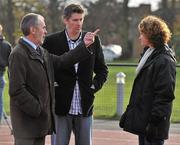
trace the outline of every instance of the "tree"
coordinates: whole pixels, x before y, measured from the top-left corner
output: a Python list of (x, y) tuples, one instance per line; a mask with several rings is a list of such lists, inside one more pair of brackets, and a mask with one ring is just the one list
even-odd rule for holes
[(5, 7), (4, 0), (0, 0), (0, 11), (1, 9), (0, 16), (0, 22), (3, 26), (4, 28), (5, 22), (5, 16), (4, 18), (5, 12)]
[(129, 0), (124, 0), (123, 3), (123, 13), (122, 18), (123, 18), (121, 27), (122, 31), (121, 35), (123, 36), (120, 38), (124, 38), (122, 40), (122, 45), (123, 51), (122, 55), (123, 53), (123, 58), (130, 58), (132, 54), (131, 51), (132, 53), (132, 47), (129, 45), (127, 44), (131, 44), (130, 42), (128, 32), (129, 34), (129, 19), (128, 21), (129, 15), (129, 8), (128, 6)]
[(161, 7), (159, 11), (158, 12), (158, 13), (162, 19), (163, 18), (166, 22), (167, 21), (169, 26), (172, 32), (173, 30), (173, 24), (175, 17), (175, 6), (176, 0), (162, 0), (160, 4), (160, 8)]
[(12, 0), (0, 0), (0, 7), (1, 11), (0, 16), (0, 20), (3, 26), (6, 33), (6, 35), (9, 42), (10, 40), (10, 43), (14, 44), (15, 39), (14, 35), (15, 25), (15, 21), (13, 11), (14, 6)]
[(61, 13), (60, 15), (59, 4), (60, 2), (57, 0), (50, 0), (48, 6), (48, 12), (47, 10), (48, 14), (50, 27), (50, 31), (53, 32), (58, 31), (60, 26), (60, 19), (61, 21), (60, 17)]
[[(19, 27), (20, 21), (22, 17), (23, 16), (28, 13), (30, 13), (32, 12), (41, 14), (46, 17), (47, 16), (47, 12), (46, 11), (45, 6), (42, 2), (42, 0), (9, 0), (13, 2), (12, 4), (12, 8), (10, 8), (10, 4), (6, 5), (8, 6), (8, 10), (11, 11), (12, 11), (12, 17), (9, 11), (8, 18), (8, 23), (10, 23), (8, 28), (7, 33), (9, 30), (9, 34), (14, 37), (13, 39), (13, 43), (22, 35), (21, 31)], [(10, 27), (14, 26), (14, 28), (13, 29)]]
[(6, 29), (8, 37), (10, 42), (13, 44), (14, 44), (15, 40), (15, 35), (14, 37), (15, 33), (14, 35), (15, 29), (15, 20), (14, 16), (13, 11), (14, 6), (12, 0), (8, 0), (7, 3), (7, 21), (6, 19), (7, 31)]
[(123, 56), (121, 57), (127, 58), (131, 57), (132, 53), (132, 47), (130, 47), (131, 41), (130, 43), (129, 36), (129, 10), (128, 4), (129, 0), (125, 0), (120, 2), (116, 0), (110, 0), (112, 1), (106, 0), (100, 0), (93, 3), (91, 3), (87, 6), (88, 14), (85, 21), (85, 27), (89, 30), (93, 30), (97, 28), (95, 27), (100, 27), (101, 31), (100, 31), (102, 43), (105, 45), (112, 43), (121, 45), (123, 49)]
[(110, 0), (112, 1), (106, 0), (99, 0), (94, 3), (90, 2), (88, 6), (84, 6), (87, 8), (88, 15), (85, 17), (84, 28), (89, 31), (92, 31), (99, 27), (101, 31), (100, 32), (101, 39), (103, 44), (106, 45), (112, 43), (116, 44), (120, 44), (120, 40), (119, 30), (121, 18), (119, 14), (122, 9), (121, 7), (122, 7), (121, 3), (120, 3), (115, 0)]

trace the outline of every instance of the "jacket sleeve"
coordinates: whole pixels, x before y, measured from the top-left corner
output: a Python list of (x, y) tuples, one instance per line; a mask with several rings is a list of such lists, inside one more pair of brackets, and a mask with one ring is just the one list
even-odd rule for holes
[(102, 46), (100, 40), (98, 36), (96, 36), (95, 39), (94, 48), (95, 46), (95, 57), (94, 72), (95, 74), (93, 79), (94, 91), (95, 92), (96, 92), (101, 89), (103, 85), (107, 78), (108, 73), (108, 69), (105, 63), (104, 57), (102, 49)]
[(15, 106), (15, 107), (20, 109), (23, 112), (32, 117), (37, 117), (40, 115), (41, 111), (40, 103), (39, 102), (37, 96), (34, 96), (28, 87), (26, 83), (27, 68), (26, 59), (26, 58), (19, 53), (12, 53), (9, 58), (9, 92), (11, 101), (11, 105)]
[(67, 67), (71, 66), (76, 63), (81, 61), (81, 60), (85, 59), (91, 55), (92, 55), (92, 51), (88, 48), (87, 49), (84, 43), (85, 42), (83, 42), (79, 44), (76, 48), (65, 53), (59, 56), (51, 54), (50, 53), (50, 57), (51, 57), (53, 62), (53, 66), (56, 68), (69, 68)]
[(172, 109), (172, 102), (175, 97), (174, 95), (175, 85), (176, 73), (176, 69), (175, 62), (171, 59), (167, 58), (163, 58), (159, 60), (157, 60), (157, 62), (154, 66), (154, 73), (152, 78), (153, 82), (154, 92), (154, 100), (152, 110), (151, 112), (150, 123), (156, 124), (157, 125), (160, 121), (165, 120), (169, 120), (170, 118), (171, 113)]

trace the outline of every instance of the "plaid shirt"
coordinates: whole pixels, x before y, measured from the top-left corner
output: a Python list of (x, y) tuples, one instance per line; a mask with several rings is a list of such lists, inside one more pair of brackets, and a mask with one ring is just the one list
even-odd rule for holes
[[(81, 98), (80, 93), (78, 81), (77, 80), (74, 88), (73, 98), (71, 103), (71, 107), (69, 111), (69, 114), (75, 115), (82, 114), (81, 102)], [(68, 42), (68, 45), (70, 50), (74, 49), (82, 40), (82, 33), (81, 33), (79, 38), (77, 39), (79, 40), (73, 41), (71, 40), (68, 35), (66, 31), (65, 30), (67, 39)], [(77, 63), (74, 65), (75, 69), (75, 70), (77, 74), (78, 67), (78, 63)]]

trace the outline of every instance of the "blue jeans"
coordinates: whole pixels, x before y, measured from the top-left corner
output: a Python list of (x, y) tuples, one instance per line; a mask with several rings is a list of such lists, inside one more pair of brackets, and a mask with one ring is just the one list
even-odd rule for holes
[(145, 136), (139, 135), (139, 145), (164, 145), (164, 140), (156, 139), (152, 140), (152, 142), (147, 141)]
[(5, 84), (5, 81), (3, 75), (5, 73), (1, 72), (0, 73), (0, 120), (1, 122), (3, 111), (3, 92)]
[(75, 145), (92, 145), (92, 123), (93, 117), (91, 116), (87, 117), (72, 115), (68, 115), (66, 116), (56, 116), (56, 134), (53, 134), (52, 137), (52, 145), (69, 145), (70, 138), (71, 136), (71, 132), (73, 131), (75, 138)]

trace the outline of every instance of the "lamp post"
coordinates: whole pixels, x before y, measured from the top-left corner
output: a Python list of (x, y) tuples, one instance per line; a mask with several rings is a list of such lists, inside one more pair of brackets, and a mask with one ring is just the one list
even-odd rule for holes
[(116, 112), (119, 117), (122, 115), (123, 111), (123, 107), (124, 93), (124, 89), (125, 79), (126, 75), (122, 72), (120, 72), (116, 74), (116, 78), (117, 88), (117, 105)]

